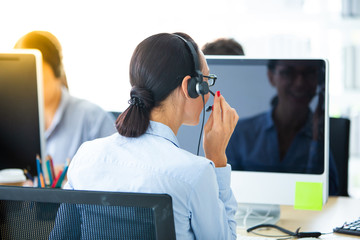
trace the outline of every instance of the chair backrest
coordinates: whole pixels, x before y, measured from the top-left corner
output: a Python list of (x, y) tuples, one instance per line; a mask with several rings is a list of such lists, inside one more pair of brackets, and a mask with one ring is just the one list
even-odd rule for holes
[(330, 125), (329, 129), (330, 139), (330, 150), (334, 157), (336, 165), (339, 178), (338, 177), (339, 183), (339, 191), (338, 195), (343, 196), (348, 196), (348, 173), (349, 151), (350, 125), (350, 120), (346, 118), (330, 118)]
[(175, 233), (172, 200), (170, 196), (165, 194), (128, 193), (66, 190), (58, 189), (33, 188), (0, 186), (0, 239), (99, 239), (175, 239)]

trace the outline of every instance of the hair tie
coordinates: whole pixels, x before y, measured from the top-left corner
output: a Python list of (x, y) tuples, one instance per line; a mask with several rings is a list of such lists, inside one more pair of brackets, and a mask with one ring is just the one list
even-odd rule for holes
[(140, 108), (144, 108), (145, 106), (145, 105), (142, 100), (138, 97), (133, 97), (127, 102), (131, 105), (134, 105)]

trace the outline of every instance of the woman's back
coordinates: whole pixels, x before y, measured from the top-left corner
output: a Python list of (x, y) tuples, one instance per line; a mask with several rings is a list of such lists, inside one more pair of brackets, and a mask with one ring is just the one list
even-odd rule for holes
[(199, 191), (203, 194), (210, 194), (207, 188), (208, 181), (204, 186), (204, 181), (213, 180), (214, 186), (216, 182), (213, 163), (207, 159), (202, 157), (198, 157), (186, 151), (179, 148), (177, 139), (169, 127), (160, 123), (155, 122), (151, 122), (149, 130), (143, 135), (137, 138), (127, 138), (117, 134), (85, 143), (79, 150), (77, 154), (73, 160), (68, 172), (68, 182), (65, 188), (72, 189), (129, 192), (162, 193), (166, 193), (172, 196), (176, 230), (182, 237), (187, 238), (192, 236), (189, 220)]
[(116, 125), (119, 134), (85, 143), (80, 148), (69, 167), (67, 189), (74, 189), (158, 193), (168, 193), (172, 198), (177, 239), (236, 239), (236, 223), (234, 219), (237, 204), (230, 187), (231, 168), (227, 163), (225, 149), (238, 119), (238, 115), (218, 92), (214, 99), (213, 110), (204, 128), (204, 149), (207, 158), (199, 157), (181, 149), (175, 136), (182, 124), (193, 125), (198, 124), (200, 115), (209, 96), (209, 70), (203, 53), (199, 57), (196, 43), (187, 35), (161, 33), (151, 36), (140, 43), (135, 50), (130, 63), (130, 82), (132, 86), (130, 94), (129, 107), (117, 118)]

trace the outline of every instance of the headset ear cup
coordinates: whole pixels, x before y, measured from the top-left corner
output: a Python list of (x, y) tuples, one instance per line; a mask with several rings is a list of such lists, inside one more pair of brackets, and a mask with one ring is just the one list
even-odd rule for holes
[(198, 91), (197, 92), (202, 95), (204, 95), (208, 93), (209, 93), (209, 86), (207, 82), (202, 81), (202, 82), (198, 84), (198, 89), (197, 89)]
[(187, 86), (188, 93), (191, 98), (197, 98), (199, 95), (196, 90), (196, 85), (197, 83), (196, 78), (191, 78), (190, 80), (189, 78), (188, 84), (188, 88)]

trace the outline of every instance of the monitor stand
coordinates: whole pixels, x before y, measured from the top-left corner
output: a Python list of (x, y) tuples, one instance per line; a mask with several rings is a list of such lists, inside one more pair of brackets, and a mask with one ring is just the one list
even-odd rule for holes
[(238, 227), (244, 228), (248, 228), (260, 224), (275, 224), (279, 221), (280, 217), (280, 205), (264, 204), (252, 204), (238, 203), (238, 206), (235, 218)]

